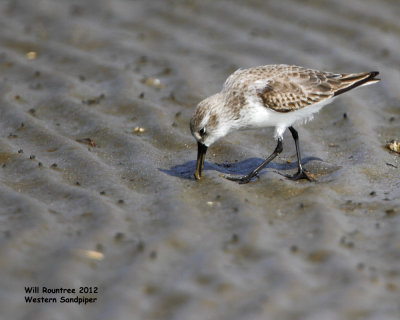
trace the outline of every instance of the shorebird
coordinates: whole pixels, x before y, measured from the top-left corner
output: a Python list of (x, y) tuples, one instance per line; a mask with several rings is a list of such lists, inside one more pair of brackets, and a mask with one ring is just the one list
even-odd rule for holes
[(225, 176), (225, 178), (242, 183), (248, 183), (283, 150), (283, 134), (288, 127), (295, 142), (298, 168), (297, 174), (291, 175), (283, 175), (292, 180), (304, 179), (313, 180), (313, 175), (302, 167), (298, 133), (292, 125), (305, 123), (313, 118), (314, 113), (319, 111), (339, 95), (360, 86), (372, 84), (380, 81), (375, 77), (380, 73), (376, 71), (357, 73), (335, 73), (309, 69), (303, 67), (288, 65), (268, 65), (244, 69), (239, 69), (227, 78), (222, 91), (207, 98), (199, 103), (190, 122), (191, 132), (198, 144), (197, 166), (194, 175), (196, 180), (201, 179), (207, 150), (214, 142), (232, 132), (238, 130), (271, 127), (275, 127), (274, 136), (277, 141), (277, 145), (273, 153), (260, 165), (248, 174), (244, 176)]

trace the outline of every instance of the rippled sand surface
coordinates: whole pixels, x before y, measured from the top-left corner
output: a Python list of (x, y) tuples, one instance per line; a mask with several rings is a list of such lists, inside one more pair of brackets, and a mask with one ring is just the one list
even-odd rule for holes
[[(2, 319), (158, 319), (400, 319), (400, 157), (384, 147), (391, 139), (400, 139), (400, 6), (397, 0), (281, 1), (133, 1), (123, 0), (53, 1), (49, 0), (0, 2), (0, 313)], [(294, 64), (336, 72), (381, 71), (381, 83), (343, 95), (317, 115), (314, 121), (298, 128), (306, 168), (317, 174), (318, 183), (288, 181), (275, 171), (295, 171), (295, 147), (289, 133), (285, 134), (284, 151), (252, 184), (240, 185), (220, 177), (221, 173), (246, 174), (274, 149), (273, 129), (239, 132), (226, 137), (210, 148), (206, 161), (204, 181), (196, 182), (192, 179), (197, 149), (187, 125), (197, 103), (220, 89), (227, 76), (236, 69), (272, 63)], [(26, 304), (25, 286), (60, 288), (99, 287), (95, 303), (86, 305), (66, 304)]]

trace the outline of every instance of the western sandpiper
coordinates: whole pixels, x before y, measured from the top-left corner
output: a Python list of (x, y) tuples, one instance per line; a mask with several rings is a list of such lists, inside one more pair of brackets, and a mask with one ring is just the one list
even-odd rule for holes
[(376, 71), (357, 73), (336, 73), (320, 71), (291, 65), (267, 65), (244, 69), (239, 69), (228, 77), (221, 92), (207, 98), (199, 103), (190, 122), (191, 133), (197, 141), (198, 145), (197, 165), (194, 175), (196, 180), (201, 179), (207, 148), (216, 141), (233, 131), (245, 129), (269, 127), (275, 127), (274, 137), (277, 141), (277, 145), (273, 153), (260, 165), (248, 174), (244, 176), (224, 176), (228, 179), (243, 183), (247, 183), (281, 152), (283, 148), (283, 134), (288, 127), (295, 142), (297, 156), (298, 170), (293, 176), (284, 175), (293, 180), (303, 179), (314, 180), (312, 175), (302, 167), (298, 133), (293, 127), (294, 124), (300, 124), (312, 119), (314, 113), (320, 111), (322, 107), (333, 101), (336, 96), (362, 85), (367, 85), (380, 81), (375, 77), (380, 73)]

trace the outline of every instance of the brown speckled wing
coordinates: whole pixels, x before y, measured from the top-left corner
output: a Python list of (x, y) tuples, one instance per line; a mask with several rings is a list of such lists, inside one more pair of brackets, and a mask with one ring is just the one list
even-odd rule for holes
[(270, 79), (265, 87), (258, 90), (258, 94), (265, 106), (278, 112), (289, 112), (301, 109), (310, 105), (318, 103), (370, 81), (377, 81), (372, 78), (378, 74), (372, 72), (355, 74), (337, 74), (317, 71), (313, 70), (297, 68), (293, 70), (287, 70), (286, 72), (278, 74)]

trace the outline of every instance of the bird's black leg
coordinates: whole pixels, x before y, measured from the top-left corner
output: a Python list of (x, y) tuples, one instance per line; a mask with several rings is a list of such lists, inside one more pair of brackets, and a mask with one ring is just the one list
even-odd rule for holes
[(282, 152), (283, 148), (282, 139), (278, 137), (278, 142), (276, 147), (273, 153), (260, 165), (246, 176), (237, 177), (233, 176), (223, 176), (226, 178), (230, 180), (239, 182), (240, 184), (244, 184), (250, 182), (250, 180), (254, 177), (266, 166), (279, 154)]
[(301, 162), (301, 155), (300, 151), (298, 134), (296, 130), (291, 126), (290, 125), (289, 129), (295, 142), (297, 156), (298, 168), (298, 172), (292, 176), (291, 175), (281, 174), (288, 178), (292, 180), (306, 179), (310, 181), (314, 181), (315, 180), (312, 174), (303, 168)]

